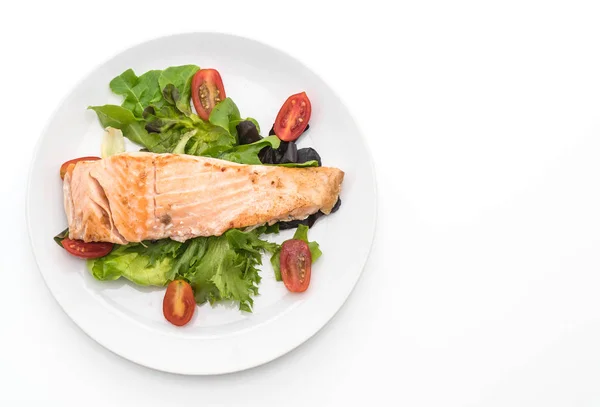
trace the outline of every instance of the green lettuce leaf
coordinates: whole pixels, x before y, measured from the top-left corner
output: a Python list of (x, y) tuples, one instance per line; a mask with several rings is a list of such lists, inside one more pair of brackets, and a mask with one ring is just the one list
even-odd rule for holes
[(201, 121), (193, 126), (197, 131), (195, 135), (187, 142), (185, 150), (186, 154), (201, 156), (217, 157), (224, 152), (231, 149), (236, 143), (235, 138), (228, 132), (224, 129), (206, 122)]
[(197, 262), (200, 259), (204, 256), (208, 245), (208, 238), (199, 237), (187, 241), (182, 245), (180, 250), (177, 255), (174, 263), (172, 272), (175, 276), (184, 278)]
[(256, 127), (258, 132), (260, 133), (260, 127), (258, 123), (255, 119), (249, 117), (245, 119), (242, 119), (238, 108), (231, 98), (228, 97), (216, 105), (213, 109), (209, 117), (209, 122), (226, 130), (234, 137), (237, 144), (238, 140), (237, 126), (240, 122), (248, 120), (252, 122)]
[(176, 106), (178, 110), (186, 115), (190, 115), (192, 113), (190, 104), (191, 92), (191, 82), (194, 75), (200, 68), (195, 65), (184, 65), (182, 66), (178, 66), (170, 67), (162, 71), (158, 79), (159, 88), (160, 88), (166, 101)]
[(145, 128), (143, 122), (136, 118), (131, 111), (120, 106), (112, 105), (104, 105), (102, 106), (90, 106), (87, 108), (95, 111), (103, 128), (110, 127), (120, 129), (123, 133), (123, 135), (135, 143), (143, 146), (149, 149), (153, 146), (160, 142), (160, 136), (155, 133), (148, 133)]
[(157, 133), (166, 131), (173, 128), (183, 128), (192, 129), (196, 123), (202, 122), (198, 116), (194, 115), (187, 116), (178, 111), (174, 106), (166, 105), (156, 109), (154, 106), (150, 106), (145, 109), (142, 116), (145, 122), (145, 127), (147, 131)]
[[(249, 146), (237, 146), (237, 125), (242, 121), (239, 110), (231, 98), (226, 98), (215, 106), (207, 122), (191, 112), (190, 99), (192, 78), (199, 68), (196, 64), (170, 67), (162, 70), (149, 71), (138, 77), (130, 68), (110, 81), (110, 87), (113, 92), (124, 97), (122, 105), (90, 106), (97, 114), (103, 127), (113, 127), (122, 131), (124, 136), (143, 147), (146, 151), (157, 153), (181, 153), (219, 158), (245, 164), (261, 164), (257, 154), (263, 146), (279, 144), (279, 141), (272, 138)], [(255, 119), (249, 119), (258, 127)]]
[(305, 225), (299, 225), (293, 237), (295, 239), (301, 240), (307, 243), (309, 247), (311, 254), (312, 261), (313, 263), (322, 255), (322, 251), (321, 251), (317, 242), (308, 242), (308, 233), (309, 227)]
[(209, 122), (214, 125), (219, 126), (226, 130), (237, 139), (237, 131), (236, 127), (241, 121), (240, 113), (239, 110), (231, 98), (228, 97), (217, 104), (210, 113)]
[(194, 129), (183, 135), (180, 139), (175, 147), (172, 152), (174, 154), (185, 154), (185, 148), (189, 139), (190, 139), (196, 134), (197, 130)]
[(62, 248), (63, 248), (62, 241), (66, 238), (68, 238), (69, 233), (69, 229), (67, 228), (58, 234), (53, 238), (56, 243)]
[[(208, 300), (212, 303), (218, 300), (233, 299), (240, 301), (240, 309), (249, 309), (253, 305), (252, 296), (258, 294), (258, 285), (260, 278), (256, 270), (249, 266), (247, 260), (232, 250), (226, 237), (209, 237), (208, 248), (205, 255), (199, 262), (195, 272), (189, 280), (196, 292), (196, 298), (201, 302)], [(206, 298), (198, 297), (204, 290), (210, 295)], [(208, 287), (202, 290), (202, 285)], [(218, 295), (213, 294), (218, 291)]]
[(280, 267), (280, 249), (273, 253), (273, 254), (270, 259), (270, 262), (273, 268), (276, 281), (282, 281), (282, 279)]
[(262, 262), (261, 253), (265, 251), (273, 252), (278, 248), (277, 244), (264, 241), (258, 237), (267, 229), (263, 227), (247, 232), (233, 229), (218, 237), (198, 238), (191, 240), (206, 239), (206, 248), (202, 257), (185, 271), (179, 273), (191, 283), (197, 303), (201, 304), (207, 302), (212, 303), (222, 300), (238, 301), (240, 310), (251, 312), (253, 304), (253, 296), (258, 295), (258, 285), (261, 279), (258, 267)]
[(164, 101), (158, 79), (162, 72), (159, 70), (152, 70), (145, 73), (138, 78), (132, 69), (128, 69), (120, 75), (111, 80), (109, 85), (112, 91), (116, 94), (124, 96), (122, 107), (131, 111), (135, 117), (141, 118), (143, 111), (147, 106), (160, 104), (164, 103)]
[[(309, 228), (305, 225), (299, 225), (292, 239), (296, 239), (305, 241), (308, 245), (311, 255), (312, 263), (314, 263), (322, 254), (318, 243), (313, 241), (314, 242), (308, 242), (308, 232)], [(277, 281), (282, 281), (281, 273), (280, 268), (280, 254), (281, 246), (272, 254), (270, 261), (274, 269), (275, 277)]]
[[(224, 151), (231, 149), (235, 144), (235, 139), (227, 130), (204, 121), (194, 114), (187, 116), (183, 115), (172, 106), (164, 106), (160, 109), (148, 108), (144, 111), (144, 118), (147, 122), (146, 128), (160, 135), (161, 142), (157, 145), (148, 147), (149, 151), (158, 153), (171, 152), (215, 157)], [(190, 131), (194, 134), (189, 137)], [(185, 141), (181, 140), (185, 135)]]
[(134, 88), (139, 83), (139, 79), (132, 69), (128, 69), (118, 76), (112, 79), (109, 85), (111, 89), (114, 93), (135, 99), (135, 93)]
[[(212, 304), (217, 301), (226, 300), (238, 302), (240, 310), (251, 312), (253, 304), (253, 296), (258, 295), (258, 285), (261, 279), (258, 267), (262, 264), (262, 252), (273, 253), (279, 249), (279, 245), (260, 239), (260, 235), (268, 230), (264, 226), (247, 232), (233, 229), (218, 237), (197, 237), (182, 243), (167, 239), (152, 242), (132, 243), (125, 245), (116, 245), (112, 252), (105, 257), (88, 260), (88, 268), (95, 278), (102, 281), (115, 280), (122, 277), (142, 286), (163, 286), (178, 278), (189, 281), (194, 291), (197, 303), (201, 304), (208, 301)], [(275, 231), (270, 226), (269, 231)]]
[[(113, 127), (122, 130), (124, 136), (133, 142), (142, 146), (152, 153), (172, 153), (180, 143), (184, 135), (188, 136), (192, 132), (192, 136), (187, 138), (183, 151), (177, 150), (192, 155), (203, 155), (215, 157), (235, 146), (235, 139), (229, 132), (222, 128), (203, 121), (197, 116), (192, 113), (189, 117), (176, 112), (174, 108), (167, 106), (157, 109), (151, 107), (145, 110), (143, 119), (138, 119), (133, 116), (132, 112), (120, 106), (112, 105), (90, 106), (89, 108), (97, 113), (100, 122), (103, 127)], [(147, 128), (154, 130), (148, 133)]]
[(132, 243), (125, 245), (116, 245), (112, 252), (101, 258), (87, 260), (88, 268), (96, 279), (103, 281), (116, 279), (123, 277), (141, 286), (163, 286), (175, 278), (174, 263), (182, 243), (167, 239), (154, 242)]
[[(297, 168), (314, 167), (318, 167), (318, 161), (314, 160), (310, 160), (303, 163), (290, 163), (270, 164), (264, 164), (267, 165), (271, 165), (280, 167)], [(277, 137), (275, 136), (269, 136), (272, 137)]]
[(232, 229), (225, 234), (230, 245), (235, 251), (254, 257), (257, 261), (261, 261), (261, 255), (263, 251), (273, 253), (278, 250), (279, 246), (277, 243), (270, 242), (262, 240), (259, 237), (269, 229), (272, 231), (275, 230), (271, 227), (264, 226), (249, 232), (244, 232), (237, 229)]
[(269, 136), (254, 143), (236, 146), (224, 152), (218, 156), (218, 158), (242, 164), (257, 165), (262, 165), (258, 155), (261, 150), (266, 147), (279, 148), (280, 140), (275, 136)]
[(278, 234), (280, 230), (279, 225), (279, 223), (275, 223), (272, 225), (265, 225), (264, 228), (265, 229), (263, 233), (266, 234)]

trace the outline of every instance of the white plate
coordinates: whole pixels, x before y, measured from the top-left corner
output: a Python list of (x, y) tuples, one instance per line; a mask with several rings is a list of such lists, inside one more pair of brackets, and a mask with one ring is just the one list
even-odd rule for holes
[[(258, 42), (235, 36), (210, 33), (193, 33), (161, 38), (141, 44), (121, 53), (95, 70), (76, 87), (57, 110), (39, 141), (30, 172), (28, 195), (28, 223), (33, 250), (40, 270), (49, 288), (66, 313), (91, 337), (110, 350), (137, 363), (160, 370), (184, 374), (218, 374), (242, 370), (268, 362), (295, 348), (321, 329), (343, 304), (358, 280), (369, 252), (374, 232), (376, 204), (375, 185), (370, 155), (350, 114), (336, 95), (319, 77), (289, 55)], [(314, 265), (310, 289), (301, 295), (287, 292), (283, 284), (275, 281), (269, 261), (264, 262), (259, 296), (255, 300), (254, 314), (242, 313), (233, 304), (205, 305), (198, 308), (191, 323), (180, 329), (165, 321), (162, 312), (163, 289), (137, 287), (122, 279), (114, 282), (98, 282), (90, 275), (82, 261), (69, 255), (55, 244), (52, 237), (66, 227), (58, 168), (63, 162), (78, 156), (99, 155), (102, 130), (94, 112), (86, 110), (87, 106), (121, 102), (119, 98), (111, 94), (107, 83), (129, 67), (139, 74), (149, 70), (190, 63), (219, 69), (229, 95), (235, 101), (243, 116), (255, 117), (262, 126), (262, 134), (267, 133), (282, 103), (291, 94), (305, 90), (312, 101), (311, 129), (301, 138), (300, 147), (313, 146), (320, 154), (325, 165), (338, 167), (346, 172), (343, 188), (341, 209), (332, 216), (320, 219), (310, 231), (309, 238), (319, 242), (324, 254)], [(275, 239), (281, 241), (291, 236), (292, 231), (284, 231)]]

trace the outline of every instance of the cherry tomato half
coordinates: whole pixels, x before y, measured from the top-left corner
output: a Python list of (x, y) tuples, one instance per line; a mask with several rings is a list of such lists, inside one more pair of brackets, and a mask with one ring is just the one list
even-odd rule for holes
[(70, 164), (75, 164), (76, 162), (83, 161), (88, 161), (99, 160), (102, 158), (93, 156), (88, 156), (86, 157), (82, 157), (70, 160), (62, 164), (60, 168), (60, 173), (61, 179), (65, 180), (64, 179), (65, 175)]
[(274, 130), (279, 139), (286, 141), (294, 141), (303, 133), (307, 126), (311, 116), (311, 104), (305, 92), (291, 95), (285, 102), (278, 113), (274, 126)]
[(80, 240), (74, 240), (66, 238), (62, 240), (62, 245), (66, 251), (75, 256), (86, 259), (93, 259), (103, 257), (110, 253), (113, 248), (114, 244), (105, 242), (84, 242)]
[(280, 270), (283, 281), (287, 289), (292, 292), (304, 292), (308, 287), (310, 282), (311, 272), (312, 257), (307, 243), (301, 240), (295, 239), (285, 241), (282, 245), (280, 257)]
[(215, 105), (226, 98), (226, 95), (221, 77), (218, 71), (214, 69), (202, 69), (197, 71), (192, 80), (191, 89), (192, 100), (196, 111), (199, 117), (205, 120), (208, 120), (211, 112)]
[(188, 323), (191, 319), (195, 311), (196, 304), (193, 291), (189, 283), (183, 280), (175, 280), (168, 284), (163, 303), (163, 313), (166, 319), (171, 323), (177, 326), (182, 326)]

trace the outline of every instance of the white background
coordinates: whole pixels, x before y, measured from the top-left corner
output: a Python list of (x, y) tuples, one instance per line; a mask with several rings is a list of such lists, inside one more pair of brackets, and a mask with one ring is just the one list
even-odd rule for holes
[[(143, 1), (135, 4), (123, 1), (12, 3), (2, 6), (1, 43), (0, 166), (2, 223), (0, 269), (3, 285), (0, 295), (0, 405), (123, 406), (131, 405), (270, 406), (404, 405), (409, 406), (596, 406), (600, 404), (600, 125), (600, 10), (591, 3), (567, 1), (437, 2), (423, 1), (390, 5), (372, 0), (355, 5), (322, 1), (262, 2)], [(379, 220), (372, 254), (353, 294), (331, 323), (300, 348), (267, 365), (236, 374), (214, 377), (185, 377), (148, 370), (114, 355), (83, 334), (65, 315), (49, 293), (35, 265), (27, 237), (24, 208), (26, 177), (35, 141), (62, 97), (95, 66), (127, 47), (163, 34), (212, 29), (248, 36), (286, 50), (317, 72), (336, 90), (354, 114), (373, 152), (378, 180)]]

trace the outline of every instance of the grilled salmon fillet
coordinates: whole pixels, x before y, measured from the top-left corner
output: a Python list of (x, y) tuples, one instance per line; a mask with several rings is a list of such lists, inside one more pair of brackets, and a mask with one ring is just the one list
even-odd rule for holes
[(64, 204), (69, 226), (69, 238), (87, 242), (98, 241), (122, 244), (166, 238), (182, 241), (199, 236), (218, 236), (230, 229), (305, 218), (320, 210), (326, 214), (330, 213), (338, 198), (344, 174), (340, 169), (327, 167), (297, 168), (241, 164), (210, 158), (185, 155), (144, 153), (122, 153), (99, 161), (80, 161), (68, 168), (63, 184)]

